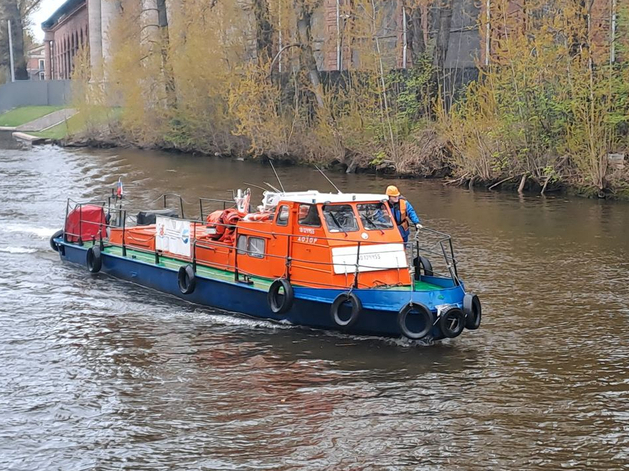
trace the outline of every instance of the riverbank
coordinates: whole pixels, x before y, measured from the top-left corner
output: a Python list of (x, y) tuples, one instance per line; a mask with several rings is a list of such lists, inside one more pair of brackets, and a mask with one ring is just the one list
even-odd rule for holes
[(566, 165), (561, 169), (562, 177), (557, 173), (552, 177), (543, 178), (530, 174), (502, 173), (492, 179), (461, 172), (457, 165), (458, 156), (450, 143), (433, 129), (425, 129), (415, 133), (414, 138), (400, 146), (398, 151), (393, 157), (380, 152), (375, 156), (362, 153), (354, 153), (347, 150), (338, 158), (314, 159), (311, 155), (299, 156), (292, 154), (265, 154), (253, 153), (243, 144), (233, 145), (226, 149), (212, 146), (198, 145), (191, 141), (178, 145), (165, 139), (154, 143), (139, 142), (123, 130), (122, 125), (117, 120), (80, 132), (52, 141), (63, 147), (120, 148), (132, 148), (198, 155), (211, 155), (240, 160), (270, 159), (283, 165), (311, 166), (317, 165), (337, 173), (370, 173), (386, 175), (394, 178), (417, 179), (439, 179), (446, 185), (498, 191), (545, 194), (551, 193), (568, 194), (589, 198), (629, 200), (629, 166), (624, 159), (619, 162), (618, 156), (614, 156), (615, 161), (610, 161), (606, 180), (608, 185), (604, 190), (596, 189)]
[[(290, 146), (285, 153), (252, 151), (251, 143), (243, 136), (234, 136), (231, 141), (217, 139), (209, 145), (196, 139), (182, 139), (182, 129), (165, 131), (163, 136), (155, 136), (151, 139), (142, 139), (125, 127), (121, 119), (124, 110), (117, 108), (89, 108), (80, 112), (59, 107), (25, 107), (0, 115), (0, 123), (13, 124), (10, 130), (22, 129), (29, 130), (24, 137), (31, 143), (53, 143), (64, 147), (123, 148), (153, 149), (197, 155), (214, 155), (241, 160), (272, 159), (286, 165), (318, 165), (338, 173), (375, 173), (397, 178), (420, 179), (441, 179), (445, 185), (485, 189), (490, 191), (525, 192), (542, 194), (551, 193), (562, 193), (594, 198), (629, 200), (629, 166), (625, 162), (624, 154), (606, 155), (604, 188), (598, 188), (588, 182), (566, 157), (557, 167), (536, 175), (529, 172), (520, 173), (508, 169), (490, 172), (487, 178), (466, 170), (460, 163), (466, 159), (436, 125), (428, 124), (425, 128), (416, 130), (391, 151), (376, 143), (359, 152), (339, 146), (334, 150), (332, 145), (325, 151), (314, 152), (311, 142), (301, 142), (299, 146)], [(48, 118), (63, 113), (56, 125)]]
[(23, 107), (15, 108), (0, 115), (0, 127), (4, 130), (13, 130), (18, 127), (35, 120), (41, 118), (54, 112), (64, 108), (60, 106), (25, 106)]
[(13, 132), (13, 137), (20, 141), (35, 144), (62, 140), (75, 133), (81, 132), (83, 128), (80, 117), (75, 109), (62, 106), (25, 106), (10, 110), (0, 115), (0, 131)]

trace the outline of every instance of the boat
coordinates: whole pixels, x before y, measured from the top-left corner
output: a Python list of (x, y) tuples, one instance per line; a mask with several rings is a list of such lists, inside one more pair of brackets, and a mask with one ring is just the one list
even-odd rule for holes
[(275, 189), (264, 190), (261, 205), (251, 208), (251, 190), (238, 190), (231, 201), (203, 198), (198, 200), (198, 217), (185, 217), (184, 207), (190, 205), (177, 195), (162, 195), (159, 209), (134, 210), (114, 192), (102, 202), (78, 202), (67, 199), (65, 225), (50, 239), (51, 247), (59, 253), (61, 260), (83, 266), (89, 274), (102, 273), (176, 296), (191, 302), (249, 316), (314, 328), (371, 336), (401, 337), (424, 342), (457, 337), (465, 330), (479, 329), (483, 309), (478, 296), (467, 292), (459, 276), (451, 236), (424, 226), (408, 243), (404, 242), (392, 218), (385, 194), (325, 193), (315, 190), (287, 192)]

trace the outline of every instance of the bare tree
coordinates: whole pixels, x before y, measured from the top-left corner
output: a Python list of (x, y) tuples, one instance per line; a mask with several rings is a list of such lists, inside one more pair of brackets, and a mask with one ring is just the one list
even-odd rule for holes
[(270, 20), (268, 0), (253, 0), (253, 7), (256, 24), (256, 42), (257, 56), (259, 61), (269, 61), (273, 56), (273, 46), (274, 28)]
[(298, 35), (301, 52), (301, 59), (302, 65), (307, 71), (317, 102), (318, 108), (324, 108), (324, 101), (320, 77), (315, 59), (312, 45), (313, 41), (311, 29), (311, 24), (313, 11), (320, 5), (320, 0), (296, 0), (295, 5), (297, 17), (297, 25)]
[(436, 7), (437, 9), (436, 15), (438, 19), (436, 40), (433, 58), (433, 64), (436, 68), (438, 72), (442, 77), (448, 50), (452, 18), (452, 14), (453, 0), (438, 0)]
[[(28, 16), (39, 6), (41, 0), (3, 0), (0, 3), (0, 29), (2, 33), (0, 36), (8, 38), (7, 29), (7, 19), (11, 22), (13, 50), (15, 65), (15, 79), (22, 80), (28, 79), (28, 74), (26, 68), (26, 46), (25, 48), (27, 34), (26, 30)], [(8, 41), (4, 41), (0, 48), (6, 50), (6, 53), (0, 53), (0, 66), (8, 66)]]
[(426, 52), (426, 45), (424, 39), (424, 32), (422, 24), (422, 5), (415, 0), (404, 0), (403, 5), (406, 11), (407, 44), (411, 52), (412, 63), (416, 64), (420, 56)]
[(157, 0), (158, 20), (159, 30), (160, 28), (161, 44), (160, 51), (162, 59), (162, 63), (167, 99), (168, 107), (176, 107), (177, 103), (175, 78), (173, 69), (169, 54), (170, 42), (168, 18), (168, 10), (166, 4), (166, 0)]

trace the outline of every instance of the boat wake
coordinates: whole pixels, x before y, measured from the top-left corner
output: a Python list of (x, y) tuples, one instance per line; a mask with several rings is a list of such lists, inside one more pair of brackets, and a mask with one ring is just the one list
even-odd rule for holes
[(276, 321), (274, 320), (262, 320), (246, 317), (241, 313), (220, 310), (216, 309), (217, 314), (207, 314), (207, 311), (199, 311), (199, 318), (205, 322), (207, 321), (214, 326), (227, 326), (242, 327), (254, 329), (265, 329), (271, 331), (285, 330), (310, 331), (343, 340), (349, 340), (361, 342), (382, 342), (390, 346), (406, 348), (429, 347), (436, 344), (432, 339), (426, 338), (418, 340), (413, 340), (401, 337), (399, 338), (394, 338), (379, 336), (359, 335), (329, 330), (321, 330), (299, 325), (293, 324), (285, 320)]
[(52, 228), (33, 226), (30, 225), (17, 223), (18, 224), (6, 224), (1, 226), (2, 231), (6, 232), (26, 234), (33, 235), (41, 239), (46, 239), (52, 236), (58, 229)]
[(391, 346), (408, 348), (421, 347), (428, 347), (435, 344), (434, 340), (427, 338), (417, 340), (413, 340), (402, 337), (396, 338), (380, 336), (360, 335), (353, 334), (329, 330), (324, 331), (324, 333), (329, 336), (341, 339), (348, 339), (358, 341), (371, 342), (375, 341), (382, 342)]
[(268, 320), (262, 320), (245, 317), (241, 314), (227, 311), (224, 310), (225, 314), (212, 314), (208, 315), (204, 313), (203, 320), (209, 320), (212, 325), (245, 327), (252, 328), (261, 328), (270, 330), (289, 329), (295, 328), (295, 325), (285, 322), (276, 322)]
[(33, 253), (37, 252), (37, 249), (30, 248), (24, 247), (9, 246), (7, 247), (0, 247), (0, 253), (20, 254), (24, 254)]

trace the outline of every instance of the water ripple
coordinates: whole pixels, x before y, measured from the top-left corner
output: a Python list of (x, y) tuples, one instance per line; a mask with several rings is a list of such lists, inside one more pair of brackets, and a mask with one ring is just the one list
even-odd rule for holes
[[(479, 293), (484, 304), (483, 327), (453, 340), (426, 343), (315, 331), (195, 306), (167, 295), (60, 263), (47, 240), (63, 223), (66, 197), (100, 199), (121, 175), (128, 193), (143, 208), (164, 192), (180, 193), (187, 202), (200, 195), (224, 199), (246, 173), (263, 182), (274, 178), (271, 170), (255, 163), (123, 150), (95, 151), (37, 147), (30, 150), (6, 150), (0, 163), (0, 188), (5, 196), (0, 211), (0, 352), (0, 468), (19, 470), (152, 470), (189, 469), (221, 470), (356, 469), (366, 470), (627, 469), (629, 442), (629, 310), (628, 213), (625, 205), (567, 198), (507, 195), (445, 188), (435, 182), (399, 181), (399, 186), (429, 225), (450, 232), (454, 238), (459, 270), (468, 288)], [(333, 175), (343, 189), (380, 192), (389, 182), (367, 175)], [(319, 181), (316, 171), (284, 167), (278, 170), (288, 189), (299, 189), (302, 181)]]

